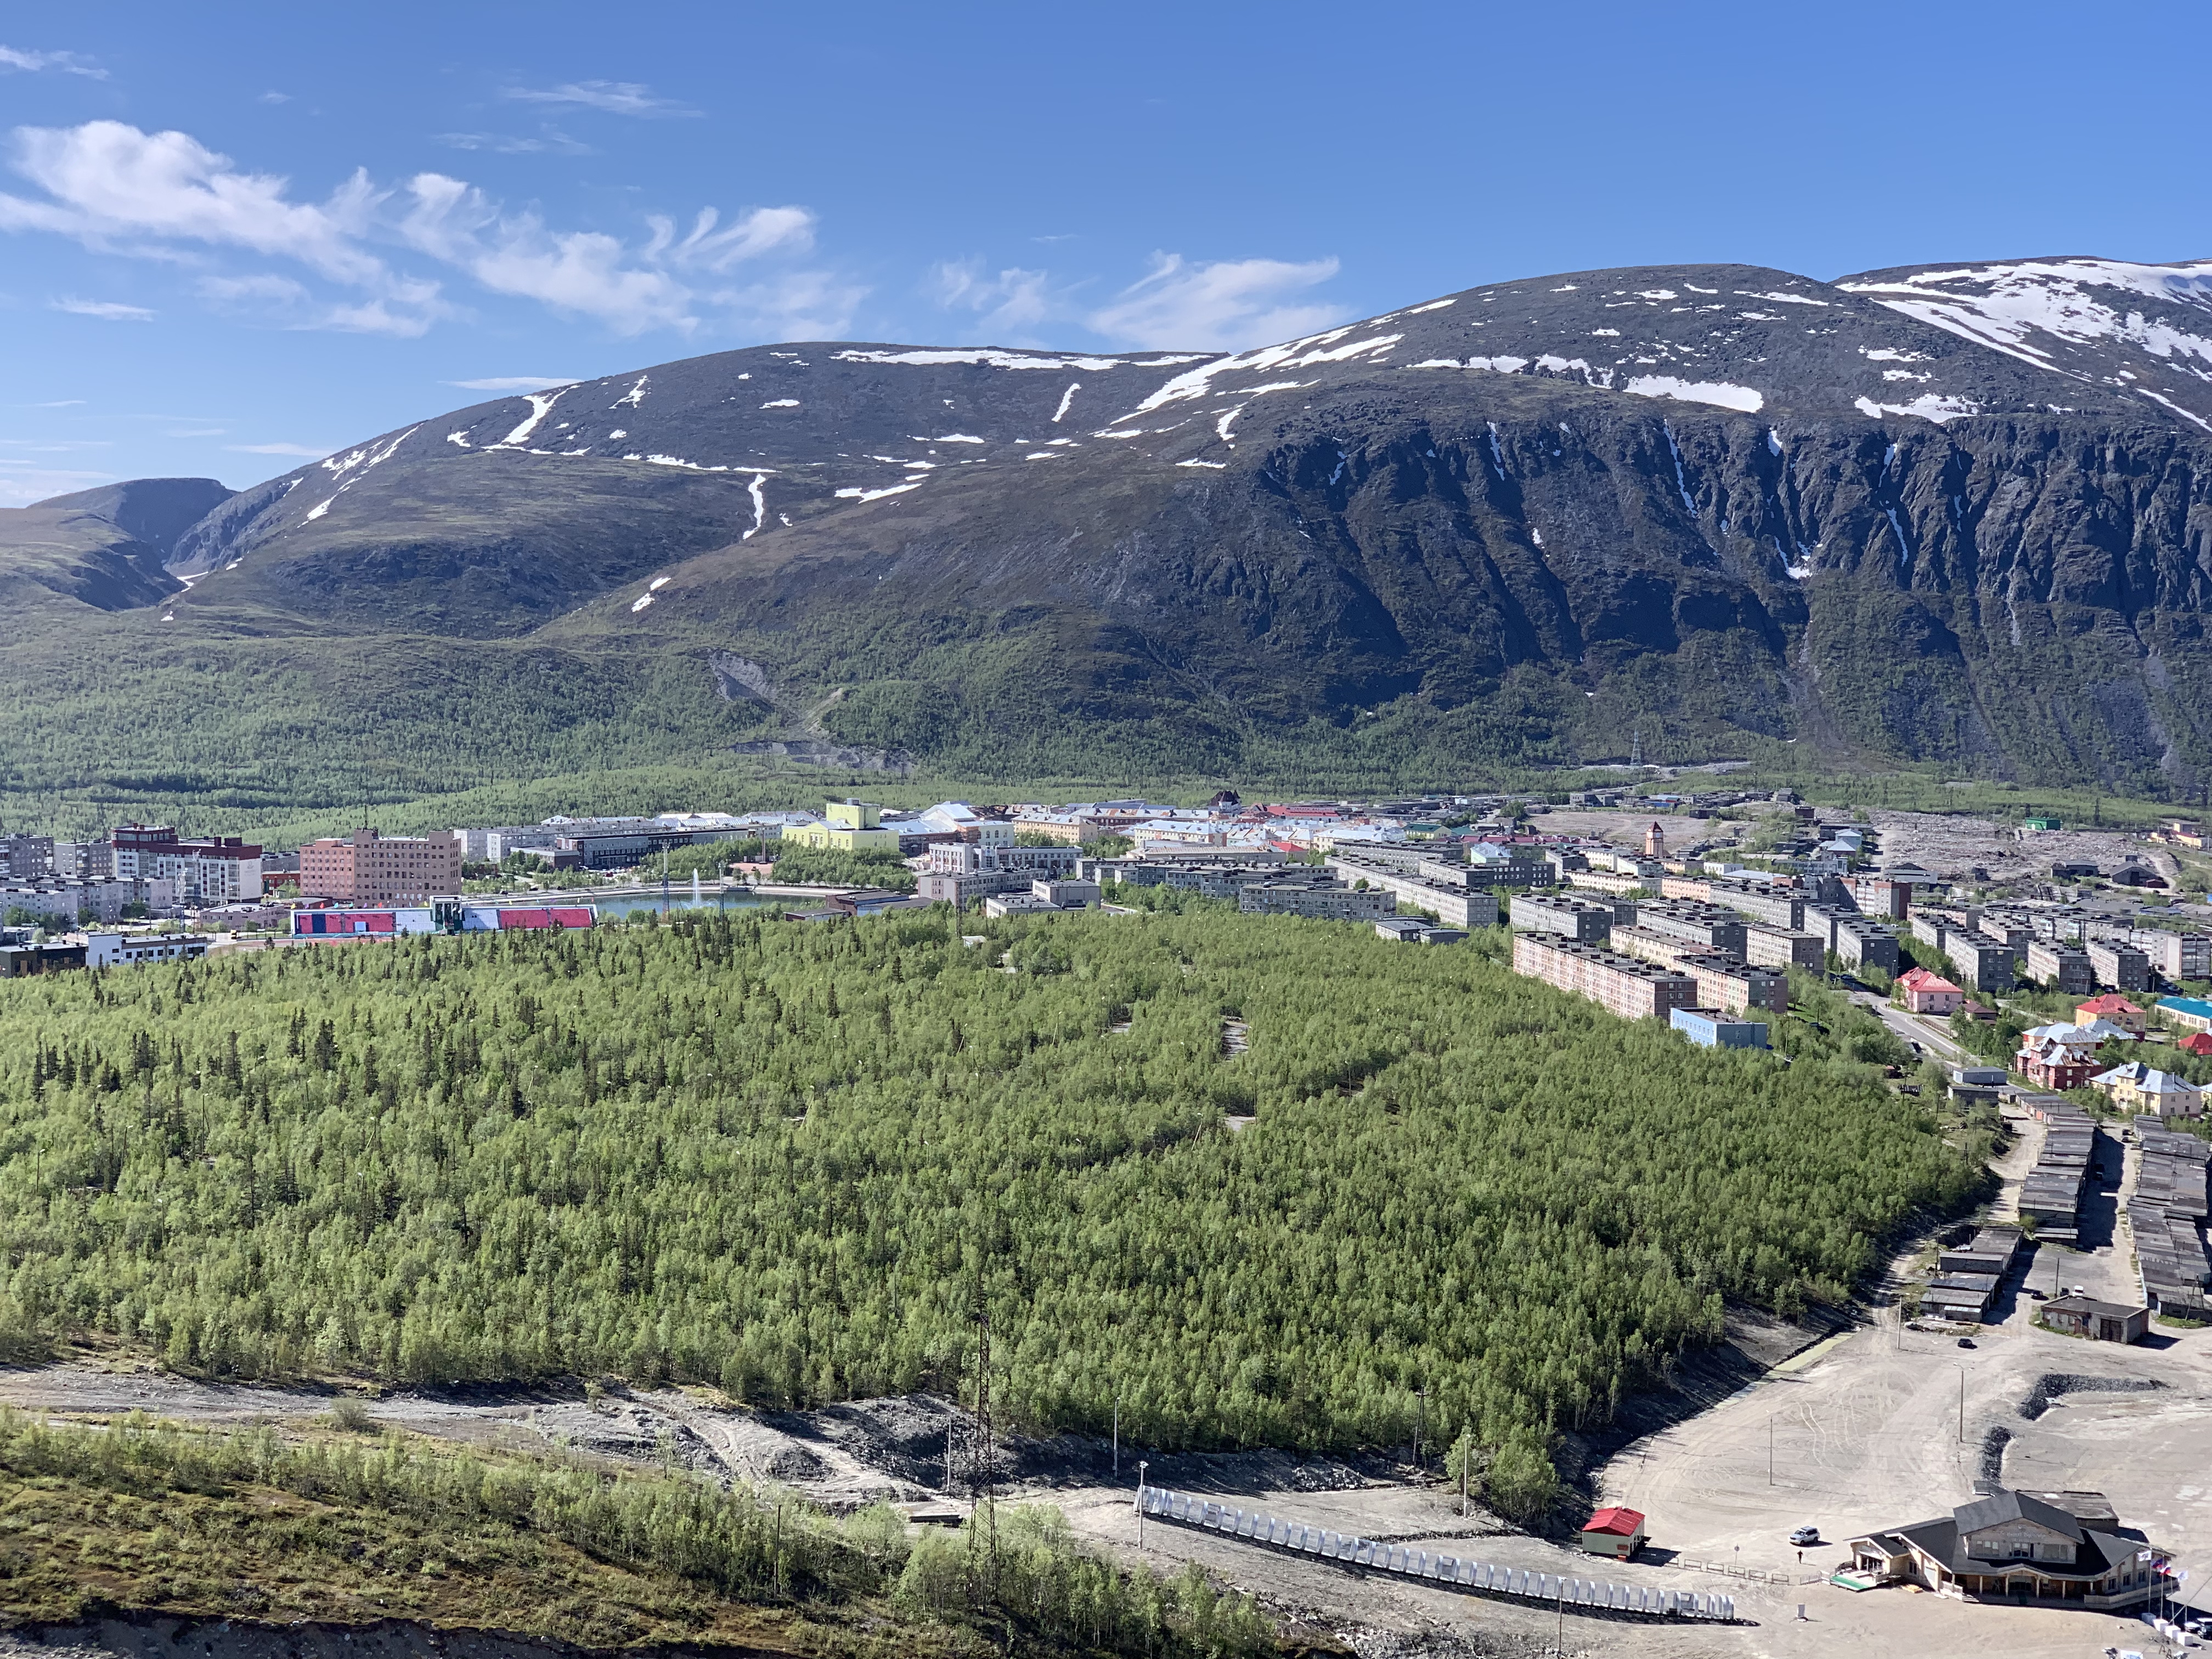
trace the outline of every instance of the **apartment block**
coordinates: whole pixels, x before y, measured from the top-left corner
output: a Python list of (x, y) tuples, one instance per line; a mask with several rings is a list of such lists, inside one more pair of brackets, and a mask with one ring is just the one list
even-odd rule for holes
[(1500, 915), (1499, 900), (1493, 890), (1444, 887), (1403, 867), (1395, 867), (1361, 855), (1332, 854), (1327, 868), (1348, 885), (1364, 879), (1371, 889), (1390, 894), (1395, 902), (1434, 915), (1443, 923), (1468, 930), (1497, 926)]
[(1741, 882), (1717, 880), (1708, 883), (1707, 902), (1738, 911), (1756, 923), (1777, 931), (1792, 933), (1804, 930), (1805, 900), (1801, 893)]
[(1705, 949), (1745, 957), (1747, 923), (1733, 911), (1717, 906), (1663, 901), (1638, 906), (1637, 927), (1672, 935), (1692, 941)]
[(1510, 924), (1516, 929), (1556, 933), (1583, 943), (1605, 944), (1615, 922), (1610, 908), (1585, 903), (1569, 898), (1515, 894), (1510, 901)]
[[(1815, 933), (1765, 926), (1755, 922), (1746, 927), (1744, 957), (1748, 963), (1784, 970), (1794, 966), (1818, 973), (1824, 968), (1827, 940)], [(1802, 920), (1802, 904), (1797, 910)]]
[(326, 897), (356, 904), (384, 905), (460, 892), (462, 846), (449, 835), (429, 837), (384, 837), (374, 829), (362, 829), (344, 838), (324, 838), (301, 848), (301, 889), (303, 896)]
[(1844, 922), (1836, 927), (1833, 947), (1844, 967), (1874, 969), (1894, 976), (1901, 961), (1898, 937), (1887, 929), (1872, 922), (1854, 923)]
[(1376, 921), (1394, 915), (1397, 908), (1395, 895), (1374, 886), (1363, 892), (1325, 880), (1297, 881), (1276, 878), (1244, 885), (1238, 896), (1238, 909), (1243, 914), (1285, 915), (1334, 920)]
[(2039, 939), (2030, 943), (2026, 954), (2025, 970), (2027, 977), (2037, 983), (2068, 994), (2087, 995), (2094, 989), (2095, 974), (2087, 954), (2057, 941)]
[(2131, 945), (2098, 940), (2089, 942), (2085, 949), (2097, 982), (2124, 991), (2138, 991), (2148, 988), (2149, 961), (2146, 952)]
[(231, 904), (258, 899), (263, 894), (262, 849), (235, 837), (180, 839), (173, 826), (119, 825), (111, 837), (113, 876), (125, 880), (173, 882), (181, 902), (196, 905)]
[(1701, 1007), (1741, 1014), (1759, 1010), (1781, 1014), (1790, 1006), (1786, 975), (1720, 955), (1693, 954), (1680, 957), (1674, 965), (1675, 971), (1690, 975), (1696, 982)]
[(1514, 936), (1513, 963), (1515, 971), (1589, 998), (1614, 1014), (1626, 1018), (1668, 1019), (1674, 1009), (1698, 1006), (1697, 982), (1693, 978), (1590, 945), (1546, 933), (1522, 933)]
[(2128, 941), (2145, 954), (2151, 967), (2170, 981), (2212, 978), (2212, 936), (2201, 933), (2176, 933), (2150, 928), (2131, 932)]
[(1961, 929), (1947, 932), (1944, 952), (1965, 977), (1968, 988), (1982, 992), (1996, 992), (2010, 989), (2014, 982), (2017, 959), (2009, 949), (1972, 932)]

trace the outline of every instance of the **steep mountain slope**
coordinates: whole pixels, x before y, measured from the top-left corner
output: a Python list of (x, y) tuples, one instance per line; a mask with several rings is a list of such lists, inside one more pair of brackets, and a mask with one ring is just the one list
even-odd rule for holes
[[(153, 634), (169, 672), (250, 660), (307, 699), (387, 697), (394, 720), (420, 721), (422, 684), (477, 718), (440, 738), (456, 767), (586, 752), (618, 732), (667, 757), (738, 739), (823, 737), (987, 773), (1275, 770), (1444, 776), (1492, 761), (1613, 757), (1640, 727), (1648, 751), (1714, 753), (1805, 741), (1837, 757), (1938, 759), (1949, 768), (2189, 793), (2212, 759), (2212, 676), (2202, 632), (2212, 588), (2212, 385), (2200, 336), (2206, 269), (2041, 260), (1869, 273), (1834, 285), (1759, 267), (1705, 265), (1580, 273), (1484, 287), (1254, 352), (1115, 356), (830, 343), (723, 353), (475, 407), (399, 429), (224, 501), (175, 540), (169, 560), (191, 591), (116, 623)], [(33, 710), (15, 752), (64, 753), (64, 725)], [(482, 718), (520, 707), (521, 732)]]
[(151, 605), (184, 586), (163, 568), (179, 537), (233, 493), (213, 479), (140, 479), (48, 499), (27, 508), (0, 512), (0, 604), (13, 628), (54, 611), (62, 600), (61, 615), (77, 605), (112, 611)]

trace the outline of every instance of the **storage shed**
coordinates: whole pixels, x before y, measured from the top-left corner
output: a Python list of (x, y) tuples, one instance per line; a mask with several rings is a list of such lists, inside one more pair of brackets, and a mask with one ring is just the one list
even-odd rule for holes
[(1610, 1506), (1595, 1512), (1579, 1534), (1582, 1547), (1588, 1553), (1607, 1555), (1626, 1562), (1647, 1541), (1646, 1518), (1643, 1513), (1620, 1506)]
[(2044, 1322), (2055, 1330), (2097, 1340), (2132, 1344), (2148, 1334), (2150, 1312), (2148, 1307), (2110, 1304), (2086, 1297), (2071, 1295), (2046, 1300), (2040, 1310)]

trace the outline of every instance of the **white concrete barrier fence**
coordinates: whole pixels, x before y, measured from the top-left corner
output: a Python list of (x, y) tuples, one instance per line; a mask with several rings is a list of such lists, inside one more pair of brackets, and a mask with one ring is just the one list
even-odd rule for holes
[(1733, 1622), (1737, 1619), (1732, 1595), (1587, 1580), (1476, 1561), (1375, 1541), (1158, 1487), (1143, 1486), (1136, 1502), (1142, 1515), (1336, 1565), (1430, 1582), (1445, 1587), (1539, 1602), (1583, 1613), (1639, 1618)]

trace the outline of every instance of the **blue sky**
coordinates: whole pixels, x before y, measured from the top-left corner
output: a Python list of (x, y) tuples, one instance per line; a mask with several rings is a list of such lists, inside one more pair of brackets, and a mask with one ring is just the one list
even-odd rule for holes
[(205, 473), (241, 486), (349, 441), (497, 392), (758, 342), (823, 337), (1097, 348), (1242, 347), (1497, 279), (1619, 264), (1741, 259), (1825, 277), (1889, 264), (2083, 252), (2160, 262), (2207, 254), (2208, 150), (2195, 81), (2212, 43), (2212, 12), (2195, 6), (2100, 12), (2036, 3), (1839, 6), (1199, 3), (875, 5), (387, 3), (374, 9), (95, 3), (0, 15), (0, 506), (125, 477)]

